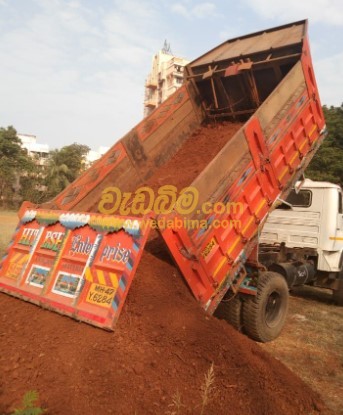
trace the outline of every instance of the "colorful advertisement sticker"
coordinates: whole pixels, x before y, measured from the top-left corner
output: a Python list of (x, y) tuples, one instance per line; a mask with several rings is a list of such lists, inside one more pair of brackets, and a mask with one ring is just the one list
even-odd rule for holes
[[(39, 232), (39, 237), (35, 244), (31, 249), (26, 269), (18, 283), (20, 287), (29, 291), (34, 294), (40, 294), (49, 280), (50, 272), (53, 268), (58, 254), (68, 231), (59, 222), (55, 223), (52, 221), (51, 214), (41, 217), (40, 212), (37, 212), (36, 219), (42, 225)], [(52, 215), (55, 217), (54, 221), (58, 220), (58, 216)]]
[[(148, 233), (144, 228), (141, 232), (126, 232), (123, 228), (117, 232), (109, 233), (103, 236), (101, 243), (90, 266), (85, 270), (85, 284), (83, 288), (83, 292), (78, 301), (78, 307), (79, 313), (86, 311), (96, 310), (97, 316), (102, 317), (104, 326), (109, 328), (113, 327), (120, 314), (131, 284), (143, 250)], [(137, 222), (134, 227), (137, 231)]]
[(18, 227), (16, 232), (12, 239), (12, 243), (5, 256), (0, 264), (0, 283), (2, 279), (11, 281), (7, 282), (12, 285), (16, 285), (23, 275), (25, 271), (33, 248), (41, 232), (41, 227), (35, 220), (34, 222), (22, 224)]
[[(51, 271), (51, 277), (45, 291), (45, 295), (52, 298), (56, 301), (61, 301), (65, 304), (74, 306), (76, 297), (79, 295), (83, 287), (83, 281), (86, 270), (90, 265), (98, 248), (103, 235), (86, 225), (85, 226), (69, 231), (68, 235), (60, 246), (61, 248), (60, 257)], [(61, 296), (65, 299), (59, 299), (55, 296)]]
[(50, 268), (44, 267), (41, 266), (37, 264), (33, 264), (31, 268), (27, 278), (26, 281), (27, 284), (40, 288), (44, 287), (47, 278), (50, 270)]
[(56, 294), (71, 298), (75, 298), (80, 290), (81, 283), (83, 278), (79, 275), (72, 274), (68, 274), (64, 272), (59, 272), (55, 281), (52, 291)]
[(103, 328), (112, 330), (118, 318), (143, 251), (149, 230), (147, 218), (137, 218), (72, 212), (36, 210), (25, 212), (7, 256), (0, 265), (0, 290), (58, 312)]

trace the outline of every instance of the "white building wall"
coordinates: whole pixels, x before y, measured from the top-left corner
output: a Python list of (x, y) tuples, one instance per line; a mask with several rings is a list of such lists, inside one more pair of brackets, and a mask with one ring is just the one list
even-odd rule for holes
[(90, 167), (94, 162), (102, 157), (110, 148), (111, 147), (100, 146), (97, 151), (91, 150), (88, 153), (85, 158), (86, 166), (86, 167)]
[[(22, 148), (24, 148), (28, 151), (28, 155), (37, 160), (37, 164), (42, 166), (45, 165), (48, 158), (50, 149), (48, 144), (43, 144), (37, 143), (37, 138), (35, 135), (21, 134), (17, 134), (18, 138), (22, 141)], [(87, 167), (91, 166), (95, 161), (102, 157), (109, 149), (110, 147), (100, 146), (97, 151), (91, 150), (88, 153), (85, 157), (85, 162)]]
[(44, 165), (45, 164), (49, 154), (49, 145), (47, 144), (43, 144), (37, 143), (37, 139), (35, 135), (21, 134), (17, 134), (18, 138), (21, 140), (22, 144), (22, 148), (24, 148), (28, 151), (28, 155), (36, 159), (38, 164), (40, 165)]

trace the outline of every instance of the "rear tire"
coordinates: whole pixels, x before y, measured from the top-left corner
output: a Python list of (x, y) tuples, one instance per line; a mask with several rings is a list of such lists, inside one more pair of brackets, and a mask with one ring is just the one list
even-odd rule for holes
[(343, 306), (343, 275), (341, 270), (340, 276), (338, 289), (333, 291), (333, 300), (335, 304), (339, 306)]
[(242, 313), (244, 330), (247, 335), (254, 340), (261, 342), (267, 342), (273, 340), (278, 337), (285, 323), (288, 309), (288, 301), (289, 295), (287, 283), (284, 277), (277, 273), (269, 271), (260, 273), (257, 289), (257, 295), (246, 299), (243, 303), (243, 308)]
[(217, 308), (214, 314), (217, 318), (225, 320), (237, 330), (241, 332), (242, 330), (242, 302), (239, 296), (235, 296), (229, 295), (231, 296), (225, 296)]

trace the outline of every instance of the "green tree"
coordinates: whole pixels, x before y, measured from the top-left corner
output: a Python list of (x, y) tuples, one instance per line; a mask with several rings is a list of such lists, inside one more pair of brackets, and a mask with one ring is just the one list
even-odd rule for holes
[(46, 200), (46, 184), (45, 186), (46, 178), (46, 169), (44, 165), (42, 165), (38, 156), (34, 157), (31, 157), (31, 164), (26, 170), (20, 177), (20, 194), (22, 199), (37, 204), (41, 203)]
[(32, 163), (25, 149), (21, 148), (21, 141), (17, 136), (16, 130), (11, 125), (7, 128), (0, 128), (0, 206), (12, 207), (15, 203), (20, 201), (19, 188), (20, 190), (20, 176), (23, 172), (32, 167)]
[(323, 109), (328, 131), (328, 135), (323, 142), (306, 171), (306, 176), (312, 179), (317, 180), (328, 181), (342, 185), (343, 183), (343, 104), (339, 107), (332, 106), (329, 108), (324, 105)]
[(71, 144), (72, 145), (65, 146), (58, 150), (53, 150), (50, 154), (50, 159), (53, 165), (58, 166), (65, 165), (68, 169), (65, 174), (69, 182), (74, 181), (82, 171), (83, 169), (86, 154), (88, 153), (90, 149), (88, 146), (75, 143)]
[(85, 168), (85, 157), (89, 150), (88, 146), (75, 143), (70, 145), (51, 151), (49, 157), (46, 174), (46, 179), (45, 183), (47, 187), (46, 195), (48, 199), (52, 198), (62, 191), (65, 187), (75, 180)]

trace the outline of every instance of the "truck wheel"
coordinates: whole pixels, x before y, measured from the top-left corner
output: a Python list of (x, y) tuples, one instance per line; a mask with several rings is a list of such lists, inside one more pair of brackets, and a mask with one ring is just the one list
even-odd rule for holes
[(338, 289), (333, 291), (333, 300), (336, 305), (343, 306), (343, 275), (340, 275), (339, 285)]
[(257, 295), (244, 300), (243, 305), (243, 313), (242, 311), (244, 329), (245, 333), (251, 338), (260, 342), (268, 342), (278, 337), (284, 325), (286, 319), (288, 308), (288, 298), (289, 296), (287, 283), (283, 276), (275, 272), (267, 271), (260, 274), (257, 289)]
[(242, 302), (239, 296), (228, 296), (223, 299), (217, 308), (214, 314), (217, 318), (225, 320), (237, 330), (242, 332)]

